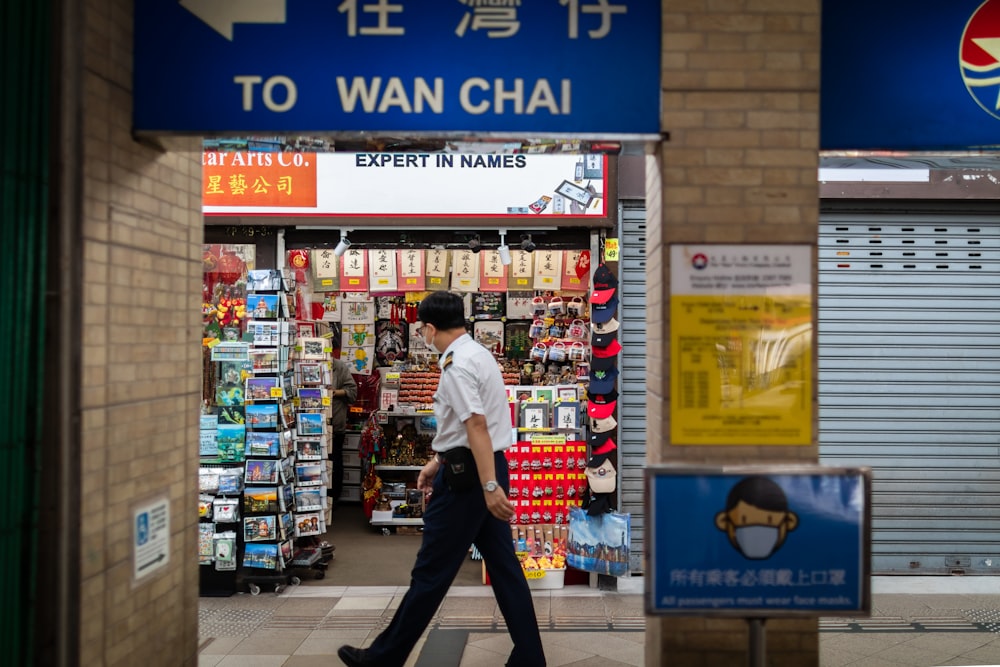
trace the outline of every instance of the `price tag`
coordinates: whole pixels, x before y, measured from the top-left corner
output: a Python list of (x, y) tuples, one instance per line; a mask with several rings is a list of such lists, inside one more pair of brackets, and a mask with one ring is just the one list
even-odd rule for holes
[(608, 262), (616, 262), (620, 260), (620, 253), (619, 238), (609, 238), (605, 240), (604, 251), (604, 260)]
[(538, 570), (525, 570), (524, 573), (526, 579), (543, 579), (546, 575), (546, 571), (540, 569)]
[(333, 280), (331, 279), (323, 279), (319, 282), (321, 282), (321, 286), (333, 286)]
[(283, 398), (283, 391), (281, 387), (270, 387), (270, 396), (273, 398)]
[(211, 339), (204, 338), (203, 341), (204, 346), (209, 348), (213, 348), (222, 342), (218, 337)]
[(385, 377), (387, 381), (390, 380), (399, 380), (401, 376), (400, 372), (387, 372)]
[(328, 406), (332, 405), (332, 401), (330, 397), (324, 397), (326, 396), (322, 397), (321, 398), (321, 404), (324, 406)]

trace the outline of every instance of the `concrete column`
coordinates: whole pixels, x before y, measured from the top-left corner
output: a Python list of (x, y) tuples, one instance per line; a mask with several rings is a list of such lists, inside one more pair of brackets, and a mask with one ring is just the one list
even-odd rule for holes
[[(647, 281), (649, 292), (647, 323), (649, 353), (647, 458), (649, 463), (681, 462), (710, 464), (764, 462), (814, 463), (819, 457), (814, 432), (812, 445), (779, 447), (679, 446), (670, 442), (669, 245), (678, 243), (816, 244), (819, 202), (818, 194), (820, 1), (787, 2), (776, 0), (663, 0), (662, 128), (670, 137), (647, 156)], [(746, 621), (686, 617), (648, 620), (646, 665), (674, 667), (745, 667), (749, 640)], [(768, 666), (818, 664), (818, 639), (816, 619), (767, 622)], [(813, 386), (813, 424), (816, 420), (816, 390)]]

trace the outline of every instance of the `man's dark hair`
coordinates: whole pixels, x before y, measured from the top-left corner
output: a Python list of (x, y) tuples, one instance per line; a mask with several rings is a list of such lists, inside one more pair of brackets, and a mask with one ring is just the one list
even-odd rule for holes
[(788, 511), (788, 506), (786, 496), (780, 486), (770, 479), (762, 476), (750, 476), (743, 479), (731, 489), (727, 497), (726, 510), (731, 510), (741, 501), (758, 508), (769, 511)]
[(464, 304), (462, 298), (455, 294), (443, 292), (433, 292), (420, 303), (418, 310), (418, 319), (425, 324), (430, 324), (439, 330), (445, 331), (457, 328), (465, 328)]

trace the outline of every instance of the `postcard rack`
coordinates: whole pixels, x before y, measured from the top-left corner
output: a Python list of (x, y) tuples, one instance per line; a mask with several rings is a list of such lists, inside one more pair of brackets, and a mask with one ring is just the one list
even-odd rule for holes
[[(246, 295), (246, 322), (236, 331), (225, 330), (211, 349), (206, 376), (214, 379), (214, 389), (208, 393), (201, 419), (200, 524), (199, 558), (202, 565), (202, 595), (231, 594), (242, 589), (258, 595), (262, 586), (273, 586), (275, 593), (300, 582), (295, 573), (296, 538), (325, 532), (323, 487), (325, 483), (326, 423), (315, 426), (315, 409), (296, 411), (300, 399), (294, 371), (297, 335), (282, 274), (274, 270), (249, 270), (244, 284), (233, 287)], [(305, 432), (314, 437), (310, 442), (300, 441)], [(303, 453), (297, 462), (296, 445)], [(314, 356), (323, 353), (310, 346)]]

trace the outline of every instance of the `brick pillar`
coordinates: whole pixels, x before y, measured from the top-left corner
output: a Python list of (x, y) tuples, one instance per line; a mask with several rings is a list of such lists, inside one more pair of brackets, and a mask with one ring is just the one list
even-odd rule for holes
[[(816, 244), (819, 201), (818, 191), (820, 10), (819, 1), (785, 2), (774, 0), (663, 0), (663, 99), (661, 128), (670, 135), (647, 159), (647, 283), (650, 287), (647, 321), (649, 354), (647, 455), (649, 463), (681, 462), (709, 464), (763, 462), (814, 463), (818, 458), (818, 444), (785, 447), (675, 446), (670, 441), (669, 380), (669, 243)], [(683, 617), (653, 618), (647, 622), (646, 665), (678, 667), (744, 667), (747, 657), (748, 628), (745, 621)], [(818, 665), (817, 621), (767, 621), (768, 666)], [(816, 419), (816, 390), (813, 386), (813, 423)]]

